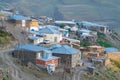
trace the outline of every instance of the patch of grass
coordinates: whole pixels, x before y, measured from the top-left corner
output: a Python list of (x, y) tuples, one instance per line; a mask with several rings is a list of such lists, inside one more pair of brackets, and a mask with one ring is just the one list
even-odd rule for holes
[(116, 67), (120, 68), (120, 62), (115, 60), (110, 59), (112, 60), (111, 61)]
[(98, 32), (97, 36), (98, 34), (98, 38), (97, 41), (100, 46), (107, 47), (112, 47), (112, 46), (108, 40), (106, 38), (105, 34)]
[(95, 75), (93, 76), (85, 74), (87, 75), (84, 75), (85, 80), (118, 80), (117, 75), (112, 69), (113, 68), (108, 68), (104, 67), (100, 69), (96, 69)]
[(91, 46), (92, 44), (87, 41), (83, 41), (79, 44), (84, 47)]
[(10, 42), (11, 39), (12, 41), (12, 35), (3, 31), (0, 31), (0, 44), (6, 44)]
[(65, 26), (65, 24), (60, 24), (60, 26), (59, 24), (60, 28), (64, 28)]
[(104, 41), (98, 41), (99, 45), (105, 47), (111, 47), (113, 46), (109, 43)]
[(105, 34), (99, 32), (97, 33), (98, 37), (99, 38), (104, 38), (105, 36)]

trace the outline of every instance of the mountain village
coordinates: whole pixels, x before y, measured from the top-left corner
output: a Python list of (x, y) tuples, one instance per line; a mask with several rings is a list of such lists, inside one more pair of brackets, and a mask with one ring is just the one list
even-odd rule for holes
[[(30, 71), (31, 70), (34, 70), (33, 66), (39, 68), (43, 70), (49, 75), (61, 75), (62, 72), (63, 74), (64, 75), (60, 77), (63, 78), (58, 80), (81, 80), (79, 76), (83, 73), (94, 76), (96, 72), (96, 69), (105, 66), (110, 66), (111, 62), (111, 60), (120, 60), (120, 50), (110, 45), (99, 42), (99, 36), (103, 35), (103, 36), (107, 35), (111, 35), (112, 31), (113, 30), (110, 30), (109, 26), (102, 25), (95, 23), (84, 21), (78, 22), (74, 20), (69, 21), (67, 20), (55, 20), (49, 17), (43, 16), (36, 17), (34, 16), (29, 16), (23, 15), (17, 12), (17, 11), (7, 9), (5, 10), (0, 10), (1, 30), (6, 31), (12, 34), (16, 41), (16, 42), (13, 43), (15, 44), (12, 48), (12, 49), (8, 54), (16, 61), (13, 63), (28, 67)], [(67, 75), (70, 75), (71, 79), (67, 78)], [(39, 80), (37, 79), (28, 79), (31, 80)], [(29, 80), (27, 79), (19, 79), (22, 80)], [(11, 46), (7, 48), (11, 49)], [(75, 74), (77, 75), (73, 75), (71, 74)], [(1, 75), (0, 78), (2, 78)], [(14, 73), (17, 74), (19, 73)], [(12, 79), (15, 80), (17, 79)]]

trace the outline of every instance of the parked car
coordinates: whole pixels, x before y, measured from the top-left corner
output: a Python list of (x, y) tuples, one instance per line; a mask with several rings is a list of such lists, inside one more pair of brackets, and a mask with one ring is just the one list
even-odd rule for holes
[(45, 44), (49, 44), (51, 42), (48, 40), (44, 40), (43, 43)]

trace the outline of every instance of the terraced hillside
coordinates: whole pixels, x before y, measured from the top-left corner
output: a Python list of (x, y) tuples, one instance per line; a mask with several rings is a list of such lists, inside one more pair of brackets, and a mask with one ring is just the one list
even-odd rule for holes
[(33, 15), (44, 15), (48, 16), (53, 17), (56, 19), (66, 19), (70, 20), (74, 19), (79, 21), (84, 20), (100, 23), (112, 26), (116, 28), (112, 28), (119, 32), (120, 28), (119, 26), (120, 18), (120, 0), (89, 0), (18, 0), (0, 0), (0, 5), (6, 6), (7, 5), (13, 8), (19, 9), (21, 11), (26, 14)]

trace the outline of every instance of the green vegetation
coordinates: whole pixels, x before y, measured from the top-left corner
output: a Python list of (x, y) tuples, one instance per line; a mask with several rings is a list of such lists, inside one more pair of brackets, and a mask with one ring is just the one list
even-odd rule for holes
[(83, 41), (79, 44), (84, 47), (91, 46), (92, 44), (87, 41)]
[(61, 24), (60, 26), (59, 24), (60, 28), (64, 28), (65, 26), (65, 24)]
[(120, 68), (120, 61), (113, 60), (111, 59), (112, 64), (116, 66), (118, 68)]
[(101, 33), (98, 32), (98, 37), (97, 41), (100, 46), (107, 47), (112, 47), (112, 46), (108, 40), (106, 38), (105, 34)]
[(110, 43), (102, 41), (98, 41), (99, 45), (105, 47), (112, 47), (112, 45)]
[(5, 31), (0, 31), (0, 44), (6, 44), (10, 42), (11, 39), (12, 41), (11, 34), (3, 32)]

